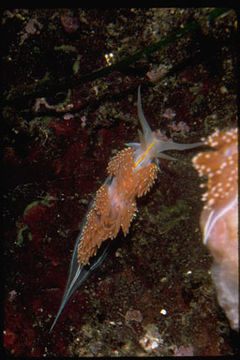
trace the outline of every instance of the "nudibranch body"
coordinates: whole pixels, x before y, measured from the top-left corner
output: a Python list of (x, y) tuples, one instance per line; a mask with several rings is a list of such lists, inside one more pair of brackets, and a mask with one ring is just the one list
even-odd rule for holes
[[(237, 163), (238, 155), (237, 140), (238, 136), (237, 129), (232, 129), (226, 132), (217, 130), (205, 140), (205, 144), (216, 150), (206, 151), (198, 154), (194, 157), (193, 162), (194, 167), (198, 170), (199, 176), (208, 175), (207, 191), (203, 194), (202, 199), (205, 203), (201, 222), (205, 224), (203, 231), (203, 238), (204, 244), (206, 244), (213, 228), (217, 221), (237, 203), (238, 193), (238, 170)], [(205, 186), (203, 183), (201, 187)]]
[(91, 204), (83, 224), (81, 232), (77, 239), (72, 258), (69, 275), (65, 291), (60, 308), (51, 329), (53, 329), (60, 314), (68, 300), (73, 293), (83, 282), (89, 274), (93, 270), (102, 263), (109, 250), (109, 243), (105, 240), (115, 238), (121, 228), (126, 236), (131, 222), (137, 211), (136, 198), (140, 197), (147, 193), (153, 184), (157, 176), (158, 168), (158, 158), (163, 158), (173, 160), (175, 159), (163, 153), (164, 151), (173, 150), (185, 150), (194, 148), (204, 144), (201, 142), (190, 144), (180, 144), (168, 139), (159, 131), (152, 131), (143, 114), (139, 86), (138, 91), (138, 115), (142, 128), (142, 132), (139, 131), (140, 139), (140, 143), (127, 143), (127, 148), (119, 152), (110, 161), (107, 168), (108, 176), (106, 180), (97, 192), (94, 200)]
[(81, 241), (78, 248), (78, 261), (80, 266), (89, 263), (89, 259), (96, 254), (97, 250), (103, 241), (109, 238), (115, 238), (121, 227), (125, 236), (128, 231), (131, 222), (137, 210), (136, 203), (136, 198), (140, 197), (148, 192), (157, 177), (158, 163), (156, 159), (160, 158), (173, 159), (173, 158), (161, 152), (168, 150), (184, 150), (193, 148), (202, 145), (202, 143), (186, 144), (178, 144), (168, 139), (158, 131), (152, 131), (145, 118), (143, 113), (139, 87), (138, 92), (138, 114), (142, 128), (143, 133), (140, 132), (140, 143), (131, 143), (125, 144), (129, 147), (121, 151), (109, 162), (107, 170), (110, 179), (110, 183), (102, 185), (96, 194), (94, 206), (89, 213), (87, 217), (87, 221), (84, 229)]
[(228, 318), (233, 329), (239, 329), (239, 284), (238, 243), (238, 129), (232, 129), (227, 131), (221, 131), (217, 130), (205, 140), (205, 144), (210, 146), (212, 150), (199, 153), (193, 159), (193, 164), (200, 176), (207, 175), (208, 179), (207, 184), (201, 184), (201, 188), (207, 186), (207, 191), (203, 194), (202, 199), (205, 203), (200, 219), (200, 224), (203, 235), (203, 241), (207, 246), (213, 256), (214, 260), (213, 266), (211, 270), (212, 277), (216, 286), (218, 299)]

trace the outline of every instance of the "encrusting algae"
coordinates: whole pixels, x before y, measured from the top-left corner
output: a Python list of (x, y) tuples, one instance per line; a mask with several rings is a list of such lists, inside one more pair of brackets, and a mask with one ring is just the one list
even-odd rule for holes
[(101, 264), (109, 251), (110, 245), (106, 240), (115, 238), (121, 228), (125, 236), (129, 229), (131, 222), (137, 211), (136, 198), (143, 196), (148, 192), (156, 179), (159, 166), (159, 158), (171, 160), (176, 160), (163, 152), (170, 150), (185, 150), (204, 145), (200, 142), (189, 144), (182, 144), (176, 143), (162, 134), (160, 130), (152, 131), (145, 118), (143, 113), (139, 86), (138, 91), (138, 115), (143, 132), (139, 131), (140, 139), (140, 143), (127, 143), (127, 148), (119, 152), (110, 161), (107, 168), (108, 176), (104, 183), (97, 192), (94, 200), (90, 205), (88, 212), (83, 223), (82, 229), (76, 241), (75, 247), (73, 252), (67, 284), (59, 310), (50, 330), (54, 328), (58, 318), (67, 302), (76, 289), (82, 284), (89, 274)]

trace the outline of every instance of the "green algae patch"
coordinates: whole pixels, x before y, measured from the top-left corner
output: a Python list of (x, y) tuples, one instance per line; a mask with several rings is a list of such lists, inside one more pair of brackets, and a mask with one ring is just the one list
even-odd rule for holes
[(54, 200), (54, 197), (48, 194), (41, 200), (36, 200), (31, 203), (27, 205), (24, 211), (23, 216), (24, 218), (27, 215), (28, 211), (34, 207), (39, 205), (40, 204), (48, 207), (52, 206), (51, 201)]

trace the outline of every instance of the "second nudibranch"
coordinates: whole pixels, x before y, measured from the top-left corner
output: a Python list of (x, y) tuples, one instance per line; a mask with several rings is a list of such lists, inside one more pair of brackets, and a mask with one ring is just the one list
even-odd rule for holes
[(203, 145), (203, 143), (199, 142), (191, 144), (182, 144), (176, 143), (162, 135), (160, 131), (152, 131), (144, 116), (141, 103), (140, 86), (138, 89), (138, 115), (142, 129), (139, 133), (140, 137), (140, 143), (127, 143), (127, 148), (119, 152), (110, 161), (107, 168), (108, 176), (104, 183), (97, 192), (95, 198), (91, 203), (88, 211), (83, 222), (81, 231), (76, 241), (72, 257), (67, 283), (60, 307), (50, 330), (52, 331), (61, 313), (69, 299), (78, 287), (84, 282), (91, 272), (95, 270), (103, 261), (110, 250), (110, 243), (105, 240), (115, 238), (121, 227), (125, 236), (129, 229), (131, 222), (137, 211), (136, 198), (140, 197), (145, 194), (152, 186), (157, 176), (158, 168), (158, 158), (163, 158), (173, 160), (169, 155), (163, 154), (164, 151), (171, 150), (182, 150), (191, 149)]
[(115, 238), (121, 227), (125, 236), (129, 229), (131, 222), (137, 211), (136, 198), (140, 197), (147, 193), (153, 184), (157, 176), (158, 166), (158, 158), (173, 159), (173, 158), (163, 153), (163, 151), (170, 150), (184, 150), (193, 148), (202, 145), (202, 143), (184, 144), (175, 143), (162, 135), (160, 131), (152, 131), (144, 116), (141, 103), (140, 86), (138, 89), (138, 115), (143, 133), (139, 132), (140, 136), (140, 143), (127, 143), (127, 148), (119, 152), (109, 163), (107, 169), (111, 181), (102, 185), (96, 194), (94, 205), (88, 214), (86, 222), (78, 248), (78, 260), (79, 266), (89, 263), (90, 258), (95, 255), (102, 242), (110, 238)]

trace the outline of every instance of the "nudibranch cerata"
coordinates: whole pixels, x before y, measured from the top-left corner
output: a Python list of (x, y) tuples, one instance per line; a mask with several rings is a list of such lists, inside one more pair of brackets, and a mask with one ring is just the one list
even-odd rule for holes
[(176, 160), (165, 153), (163, 151), (174, 150), (185, 150), (204, 145), (200, 142), (189, 144), (181, 144), (174, 142), (166, 137), (159, 131), (152, 131), (144, 116), (141, 101), (140, 88), (139, 86), (137, 107), (139, 120), (142, 128), (142, 132), (139, 131), (140, 139), (140, 143), (127, 143), (127, 148), (119, 152), (110, 161), (107, 168), (108, 176), (106, 180), (97, 192), (95, 198), (90, 205), (89, 209), (85, 217), (81, 231), (76, 241), (75, 247), (73, 252), (67, 284), (59, 310), (51, 327), (50, 331), (53, 329), (61, 313), (67, 302), (75, 290), (82, 284), (89, 274), (101, 264), (109, 251), (111, 242), (106, 242), (107, 239), (112, 239), (116, 237), (121, 228), (125, 236), (129, 229), (131, 222), (137, 211), (136, 198), (140, 197), (147, 193), (156, 179), (159, 166), (158, 162), (158, 158), (162, 158), (172, 160)]
[(217, 130), (205, 140), (205, 144), (213, 149), (197, 154), (193, 159), (193, 164), (200, 176), (207, 175), (208, 179), (206, 184), (201, 184), (200, 187), (207, 187), (207, 191), (202, 195), (202, 199), (205, 203), (200, 218), (200, 224), (203, 235), (203, 241), (210, 251), (214, 259), (211, 274), (216, 287), (218, 300), (219, 303), (225, 312), (233, 329), (239, 329), (239, 271), (238, 248), (238, 128), (225, 131)]

